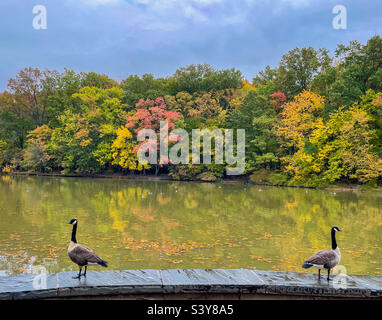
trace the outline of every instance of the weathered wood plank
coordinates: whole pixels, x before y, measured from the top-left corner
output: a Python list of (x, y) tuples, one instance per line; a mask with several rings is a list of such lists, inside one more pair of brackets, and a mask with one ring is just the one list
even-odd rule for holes
[(154, 295), (159, 296), (174, 295), (183, 296), (197, 295), (205, 297), (218, 294), (227, 295), (238, 298), (268, 296), (315, 298), (382, 298), (382, 276), (345, 276), (346, 288), (336, 288), (333, 281), (328, 282), (324, 274), (319, 282), (317, 274), (251, 270), (243, 269), (225, 269), (211, 270), (193, 269), (191, 270), (136, 270), (114, 271), (88, 271), (87, 278), (71, 279), (77, 272), (66, 272), (46, 275), (46, 287), (39, 275), (26, 274), (26, 275), (0, 277), (0, 299), (30, 299), (87, 297), (118, 296), (147, 296)]
[(264, 283), (254, 273), (246, 269), (192, 269), (187, 270), (177, 269), (172, 270), (161, 270), (160, 272), (162, 277), (163, 285), (234, 285), (261, 285)]

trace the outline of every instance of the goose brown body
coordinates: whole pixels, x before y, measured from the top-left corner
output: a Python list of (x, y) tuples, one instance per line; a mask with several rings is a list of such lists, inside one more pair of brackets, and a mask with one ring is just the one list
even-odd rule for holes
[(341, 255), (340, 257), (339, 249), (337, 253), (336, 250), (321, 250), (314, 254), (309, 258), (305, 261), (305, 263), (310, 264), (318, 268), (325, 269), (331, 269), (338, 265), (340, 261)]
[(78, 265), (82, 267), (82, 266), (86, 266), (90, 264), (96, 264), (103, 265), (107, 263), (99, 257), (92, 249), (84, 245), (75, 243), (71, 241), (68, 248), (68, 255), (71, 260)]

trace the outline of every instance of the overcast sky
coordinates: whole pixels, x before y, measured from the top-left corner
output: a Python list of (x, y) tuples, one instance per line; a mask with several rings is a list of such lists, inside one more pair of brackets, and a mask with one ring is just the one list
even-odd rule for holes
[[(267, 65), (276, 66), (282, 54), (296, 47), (310, 46), (317, 48), (325, 47), (333, 51), (337, 44), (357, 40), (364, 44), (372, 35), (382, 34), (382, 0), (342, 0), (255, 0), (0, 0), (0, 90), (4, 89), (9, 78), (15, 76), (20, 69), (31, 66), (43, 69), (55, 69), (61, 71), (66, 67), (78, 71), (93, 71), (107, 74), (119, 81), (130, 74), (152, 73), (156, 76), (172, 75), (178, 67), (198, 63), (208, 63), (217, 68), (237, 68), (250, 80)], [(331, 24), (335, 15), (331, 12), (336, 5), (344, 5), (347, 9), (347, 30), (335, 30)], [(34, 30), (32, 23), (34, 16), (32, 10), (35, 5), (44, 5), (47, 10), (47, 30)]]

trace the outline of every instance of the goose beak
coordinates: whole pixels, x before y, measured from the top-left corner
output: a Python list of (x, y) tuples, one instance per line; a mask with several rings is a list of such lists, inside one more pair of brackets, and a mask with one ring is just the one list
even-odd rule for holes
[(338, 231), (342, 232), (344, 230), (338, 229)]
[(70, 220), (68, 223), (67, 221), (67, 224), (71, 224)]

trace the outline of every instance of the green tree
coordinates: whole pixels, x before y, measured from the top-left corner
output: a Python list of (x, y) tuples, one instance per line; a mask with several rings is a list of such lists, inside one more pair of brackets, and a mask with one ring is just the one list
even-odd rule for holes
[(296, 48), (290, 51), (282, 57), (277, 72), (276, 79), (275, 79), (278, 89), (285, 93), (289, 99), (301, 92), (305, 90), (310, 90), (312, 82), (315, 76), (324, 71), (330, 66), (331, 60), (327, 50), (325, 49), (316, 50), (311, 47), (307, 48)]
[(162, 97), (168, 94), (167, 89), (168, 79), (158, 78), (157, 79), (151, 74), (145, 74), (140, 77), (137, 75), (132, 75), (127, 78), (121, 82), (121, 87), (125, 93), (125, 102), (130, 106), (134, 106), (138, 103), (140, 99), (149, 99), (154, 100), (158, 97)]
[[(336, 71), (335, 80), (327, 91), (327, 95), (329, 104), (330, 111), (333, 111), (342, 106), (350, 107), (354, 102), (359, 102), (362, 95), (366, 94), (367, 90), (371, 89), (377, 92), (382, 91), (382, 37), (378, 36), (373, 36), (364, 46), (356, 41), (351, 41), (348, 46), (343, 45), (339, 45), (336, 51), (336, 58), (338, 59)], [(333, 79), (331, 74), (330, 78)]]
[(73, 98), (73, 94), (78, 93), (82, 86), (82, 78), (81, 74), (77, 74), (72, 70), (65, 69), (64, 72), (57, 76), (54, 90), (50, 94), (48, 98), (48, 104), (46, 112), (47, 114), (47, 119), (46, 124), (53, 128), (58, 125), (57, 115), (62, 114), (64, 110), (70, 110), (74, 112), (79, 112), (80, 110), (78, 100)]
[(171, 95), (175, 95), (179, 92), (187, 92), (190, 94), (197, 92), (207, 92), (216, 90), (233, 89), (241, 88), (243, 79), (241, 72), (235, 69), (219, 70), (215, 70), (212, 66), (205, 64), (198, 64), (180, 68), (177, 70), (169, 81), (169, 92)]
[(81, 73), (81, 87), (96, 87), (100, 89), (110, 89), (114, 87), (118, 87), (118, 83), (116, 80), (109, 78), (107, 75), (103, 74), (99, 74), (94, 72), (90, 72), (88, 73)]

